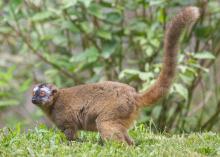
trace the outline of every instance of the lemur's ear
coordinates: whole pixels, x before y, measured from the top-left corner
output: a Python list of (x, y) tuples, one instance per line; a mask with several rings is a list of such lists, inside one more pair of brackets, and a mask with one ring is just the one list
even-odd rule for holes
[(53, 95), (57, 93), (59, 91), (57, 89), (53, 89), (52, 92)]
[(52, 96), (53, 95), (57, 94), (58, 90), (58, 89), (55, 85), (51, 84), (49, 84), (49, 86), (52, 92)]

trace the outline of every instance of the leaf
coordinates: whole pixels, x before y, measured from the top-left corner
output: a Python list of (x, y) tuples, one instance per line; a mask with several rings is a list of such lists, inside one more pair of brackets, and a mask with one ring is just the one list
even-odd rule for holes
[(219, 1), (211, 1), (206, 5), (208, 5), (208, 9), (212, 15), (212, 13), (217, 13), (218, 12), (219, 13), (220, 12)]
[(144, 81), (148, 81), (153, 78), (154, 78), (154, 76), (152, 72), (140, 72), (139, 74), (139, 78)]
[(87, 53), (87, 60), (89, 63), (94, 62), (98, 59), (99, 55), (98, 50), (94, 47), (88, 49), (84, 52)]
[(125, 77), (126, 75), (137, 76), (139, 75), (140, 71), (133, 69), (126, 69), (122, 71), (119, 75), (119, 79), (121, 79)]
[(172, 86), (174, 86), (176, 92), (180, 94), (185, 100), (188, 100), (188, 91), (182, 84), (178, 84), (176, 83)]
[(190, 85), (190, 84), (193, 80), (194, 77), (192, 77), (194, 76), (187, 73), (183, 73), (185, 74), (179, 74), (180, 77), (183, 82)]
[(155, 52), (151, 46), (147, 46), (142, 48), (146, 49), (145, 50), (146, 55), (150, 57), (155, 53), (153, 52)]
[(108, 8), (112, 8), (112, 3), (111, 2), (103, 1), (98, 2), (104, 7)]
[(127, 27), (129, 31), (133, 31), (138, 33), (142, 33), (146, 31), (147, 29), (147, 24), (145, 22), (138, 20), (134, 20), (127, 26), (129, 27)]
[(131, 10), (135, 10), (138, 6), (138, 1), (134, 1), (128, 0), (126, 4), (125, 2), (125, 5), (126, 9)]
[(77, 2), (77, 0), (62, 0), (62, 5), (63, 3), (62, 9), (65, 9), (75, 6), (75, 5)]
[(164, 4), (166, 2), (163, 0), (146, 0), (148, 1), (150, 6), (151, 6), (158, 5), (156, 6), (160, 5), (160, 6)]
[(48, 11), (42, 11), (44, 12), (36, 13), (31, 19), (32, 21), (37, 22), (44, 21), (48, 19), (53, 16), (52, 12)]
[(7, 71), (2, 73), (1, 71), (0, 74), (0, 80), (1, 82), (0, 83), (9, 83), (12, 78), (13, 78), (13, 74), (16, 68), (15, 64), (14, 66), (11, 66), (11, 67), (7, 69)]
[(1, 100), (0, 103), (0, 107), (13, 106), (18, 105), (18, 101), (16, 100)]
[(57, 75), (58, 73), (59, 72), (55, 69), (49, 69), (47, 70), (43, 73), (47, 76), (53, 76), (53, 77)]
[(177, 67), (181, 70), (179, 71), (183, 73), (189, 72), (195, 75), (196, 77), (197, 73), (197, 72), (195, 68), (192, 68), (195, 66), (190, 65), (193, 63), (188, 64), (191, 66), (181, 65), (180, 65)]
[(190, 64), (191, 66), (196, 68), (199, 69), (200, 69), (207, 73), (208, 71), (209, 73), (209, 69), (201, 66), (202, 65), (196, 64)]
[(25, 80), (21, 85), (19, 89), (19, 91), (24, 92), (29, 88), (32, 82), (32, 79), (28, 78), (30, 79)]
[(122, 17), (120, 12), (116, 11), (108, 13), (107, 12), (105, 19), (105, 20), (115, 24), (119, 24), (122, 20)]
[(2, 26), (4, 27), (0, 27), (0, 33), (7, 34), (11, 32), (13, 30), (9, 27), (8, 27)]
[(211, 26), (206, 26), (200, 25), (196, 27), (195, 31), (195, 35), (199, 38), (203, 39), (207, 39), (210, 35), (210, 34), (214, 34), (212, 33), (213, 31)]
[(74, 56), (71, 60), (71, 62), (85, 62), (90, 63), (94, 62), (98, 59), (99, 55), (98, 50), (94, 47), (90, 47), (92, 48), (86, 49), (87, 50), (83, 53), (78, 54), (80, 55)]
[(92, 3), (89, 7), (88, 9), (88, 13), (89, 13), (94, 16), (101, 19), (104, 19), (104, 16), (102, 12), (102, 6), (96, 3)]
[(199, 52), (192, 56), (195, 58), (200, 59), (215, 59), (215, 57), (212, 53), (207, 51), (202, 51), (204, 52)]
[(103, 51), (101, 55), (102, 55), (102, 58), (103, 56), (106, 60), (108, 58), (115, 52), (119, 45), (118, 42), (112, 41), (108, 42), (106, 42), (103, 47)]
[(74, 33), (76, 33), (80, 32), (78, 28), (71, 22), (70, 21), (62, 20), (61, 23), (62, 21), (61, 29), (64, 30), (62, 29), (67, 29)]
[(164, 8), (160, 8), (158, 12), (158, 21), (161, 21), (159, 22), (164, 23), (165, 21), (166, 16), (166, 12), (165, 12)]
[(57, 34), (53, 39), (53, 42), (57, 45), (64, 46), (64, 48), (67, 44), (67, 38), (61, 34)]
[(89, 7), (91, 4), (92, 0), (77, 0), (82, 3), (83, 3), (85, 7)]
[(11, 4), (15, 7), (17, 7), (19, 4), (20, 6), (23, 1), (24, 0), (12, 0), (11, 2), (10, 0), (10, 4)]
[(80, 25), (84, 32), (88, 34), (92, 32), (93, 32), (93, 25), (90, 23), (86, 21), (82, 22), (81, 21)]
[(102, 38), (107, 40), (111, 40), (112, 38), (112, 36), (110, 32), (103, 30), (98, 30), (97, 33), (98, 36)]
[(49, 41), (53, 39), (54, 37), (54, 35), (47, 34), (43, 34), (40, 38), (41, 41)]

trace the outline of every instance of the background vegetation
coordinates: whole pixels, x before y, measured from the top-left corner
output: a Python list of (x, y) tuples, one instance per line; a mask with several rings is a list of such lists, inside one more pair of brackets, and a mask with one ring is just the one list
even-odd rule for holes
[(205, 130), (220, 131), (219, 123), (220, 101), (220, 87), (219, 82), (220, 73), (218, 69), (220, 48), (220, 2), (216, 0), (133, 0), (70, 0), (55, 1), (44, 0), (14, 0), (8, 1), (0, 0), (0, 107), (0, 126), (14, 126), (19, 122), (22, 126), (29, 127), (35, 125), (44, 115), (30, 103), (31, 91), (34, 84), (41, 82), (50, 82), (55, 84), (59, 87), (64, 87), (106, 80), (118, 81), (130, 84), (140, 91), (147, 89), (153, 82), (160, 71), (163, 52), (162, 46), (165, 29), (168, 21), (184, 6), (195, 5), (201, 8), (202, 14), (198, 23), (192, 28), (185, 32), (181, 39), (178, 64), (178, 71), (176, 79), (167, 97), (154, 106), (145, 109), (139, 120), (158, 131), (166, 131), (185, 132)]

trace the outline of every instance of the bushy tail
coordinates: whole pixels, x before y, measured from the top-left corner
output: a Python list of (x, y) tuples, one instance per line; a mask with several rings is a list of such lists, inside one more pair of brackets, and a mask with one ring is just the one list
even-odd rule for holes
[(141, 106), (145, 106), (150, 105), (154, 103), (167, 93), (171, 85), (173, 79), (175, 75), (177, 59), (177, 55), (179, 39), (182, 31), (185, 27), (196, 21), (199, 17), (200, 16), (200, 12), (198, 8), (190, 6), (182, 10), (179, 14), (174, 17), (168, 26), (167, 30), (166, 31), (164, 42), (164, 55), (162, 69), (157, 80), (156, 81), (147, 91), (138, 95), (138, 104)]

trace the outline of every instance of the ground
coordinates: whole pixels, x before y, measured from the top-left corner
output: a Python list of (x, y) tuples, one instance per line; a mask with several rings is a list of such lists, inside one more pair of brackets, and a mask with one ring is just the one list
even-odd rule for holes
[(0, 129), (0, 156), (6, 157), (11, 156), (55, 156), (60, 157), (64, 156), (85, 157), (102, 157), (106, 156), (119, 157), (134, 157), (138, 156), (142, 157), (147, 156), (147, 157), (154, 156), (156, 157), (161, 156), (179, 156), (177, 157), (186, 156), (220, 156), (220, 134), (215, 133), (211, 132), (202, 133), (182, 134), (172, 134), (172, 135), (160, 133), (161, 134), (156, 134), (149, 130), (143, 125), (139, 125), (134, 128), (130, 131), (130, 134), (136, 142), (136, 146), (128, 146), (111, 141), (109, 141), (103, 144), (102, 143), (98, 134), (89, 132), (79, 132), (79, 141), (69, 142), (66, 140), (64, 135), (56, 129), (49, 129), (43, 125), (41, 125), (26, 131), (22, 131), (18, 125), (15, 129), (6, 128)]

